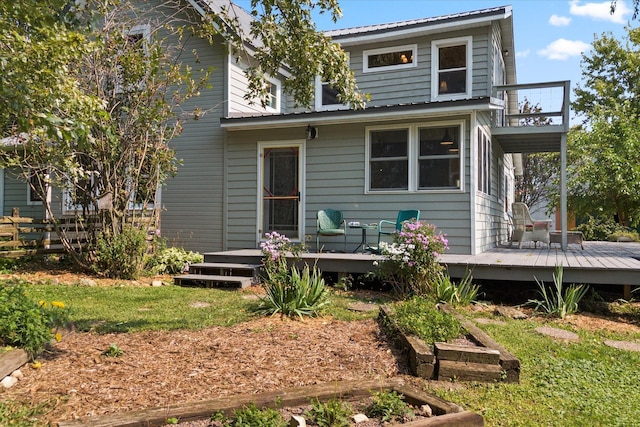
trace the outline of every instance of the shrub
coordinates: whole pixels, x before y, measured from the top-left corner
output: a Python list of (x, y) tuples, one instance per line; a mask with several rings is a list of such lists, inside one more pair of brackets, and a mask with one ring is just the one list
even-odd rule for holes
[(534, 305), (535, 311), (544, 313), (551, 316), (563, 318), (578, 311), (579, 303), (588, 291), (589, 287), (585, 285), (571, 285), (567, 288), (563, 288), (563, 270), (562, 266), (556, 266), (553, 276), (554, 287), (548, 291), (544, 283), (535, 279), (539, 287), (538, 292), (542, 298), (541, 300), (529, 300), (527, 304)]
[(291, 243), (287, 237), (275, 233), (267, 233), (267, 241), (261, 244), (263, 266), (266, 272), (265, 284), (266, 296), (262, 298), (258, 307), (258, 311), (273, 315), (279, 313), (284, 316), (301, 316), (306, 315), (311, 316), (315, 315), (328, 303), (328, 291), (320, 271), (315, 268), (311, 269), (307, 266), (301, 272), (295, 267), (289, 268), (284, 253), (289, 252), (295, 256), (299, 255), (301, 248)]
[(406, 334), (415, 335), (420, 338), (428, 344), (432, 344), (435, 342), (446, 342), (461, 335), (463, 331), (462, 325), (455, 317), (448, 313), (438, 310), (434, 301), (424, 297), (416, 296), (394, 305), (394, 311), (392, 318), (400, 329)]
[(154, 274), (178, 274), (182, 272), (186, 265), (202, 262), (204, 258), (202, 254), (175, 247), (159, 247), (149, 259), (147, 263), (147, 269)]
[(353, 412), (350, 405), (337, 399), (332, 399), (324, 403), (323, 403), (316, 399), (311, 408), (306, 414), (312, 422), (313, 421), (318, 427), (349, 427), (351, 424), (349, 417)]
[(472, 282), (472, 276), (468, 271), (459, 283), (452, 282), (448, 273), (441, 273), (436, 279), (433, 284), (433, 293), (436, 300), (456, 306), (464, 306), (475, 302), (480, 289), (479, 285), (474, 285)]
[(368, 417), (376, 418), (379, 417), (382, 422), (392, 421), (398, 419), (402, 420), (405, 418), (413, 418), (413, 412), (407, 403), (403, 400), (404, 396), (394, 391), (382, 391), (373, 393), (373, 402), (366, 408), (365, 413)]
[(127, 279), (137, 279), (143, 271), (146, 263), (147, 251), (149, 247), (146, 230), (127, 225), (125, 225), (120, 233), (103, 232), (98, 237), (96, 241), (96, 255), (97, 261), (96, 268), (96, 272), (112, 278)]
[(428, 295), (432, 290), (433, 283), (441, 273), (443, 268), (437, 261), (438, 256), (447, 248), (448, 241), (443, 234), (436, 234), (434, 225), (418, 221), (408, 221), (403, 224), (401, 231), (394, 234), (392, 244), (381, 243), (380, 248), (381, 253), (385, 256), (385, 260), (380, 263), (377, 273), (382, 279), (390, 283), (397, 298), (404, 299), (413, 295)]
[(577, 226), (576, 229), (582, 232), (585, 240), (598, 241), (604, 241), (611, 240), (612, 236), (622, 233), (630, 233), (634, 231), (631, 229), (615, 222), (613, 218), (596, 218), (590, 215), (589, 214), (587, 221)]
[(270, 408), (266, 408), (260, 409), (255, 406), (256, 405), (252, 403), (247, 406), (235, 411), (233, 419), (230, 425), (236, 427), (285, 427), (287, 424), (278, 411)]
[(29, 298), (25, 287), (22, 283), (6, 284), (0, 284), (0, 345), (8, 345), (24, 349), (32, 359), (39, 353), (52, 338), (61, 339), (60, 334), (57, 333), (57, 328), (64, 325), (68, 318), (68, 313), (63, 302), (57, 301), (48, 302), (42, 301), (36, 303)]

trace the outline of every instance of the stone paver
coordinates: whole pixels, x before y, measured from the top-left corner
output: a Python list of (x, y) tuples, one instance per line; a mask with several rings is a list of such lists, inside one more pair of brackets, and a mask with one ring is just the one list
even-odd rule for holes
[(535, 329), (536, 332), (558, 339), (569, 341), (578, 341), (580, 337), (576, 333), (569, 331), (561, 329), (549, 327), (539, 327)]
[(623, 341), (605, 340), (604, 343), (606, 345), (618, 349), (630, 351), (640, 352), (640, 343), (633, 342), (627, 341)]

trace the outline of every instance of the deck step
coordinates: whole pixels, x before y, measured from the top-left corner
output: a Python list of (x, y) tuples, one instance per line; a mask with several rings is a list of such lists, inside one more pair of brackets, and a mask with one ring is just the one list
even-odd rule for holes
[(223, 287), (232, 285), (241, 288), (245, 288), (250, 286), (254, 283), (252, 277), (224, 275), (198, 274), (184, 274), (186, 275), (174, 276), (174, 283), (179, 286), (194, 286), (215, 287), (219, 286)]
[(236, 263), (214, 262), (205, 262), (201, 263), (191, 264), (189, 267), (189, 273), (194, 274), (223, 274), (253, 277), (256, 276), (261, 268), (261, 264)]

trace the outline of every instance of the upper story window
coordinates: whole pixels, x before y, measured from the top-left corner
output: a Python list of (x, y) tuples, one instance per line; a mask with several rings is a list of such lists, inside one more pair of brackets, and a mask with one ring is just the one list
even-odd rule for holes
[(463, 121), (436, 124), (422, 125), (415, 124), (396, 127), (376, 127), (368, 129), (367, 134), (368, 191), (409, 191), (432, 190), (457, 190), (462, 188), (461, 178)]
[(315, 101), (315, 106), (317, 111), (324, 110), (335, 110), (344, 108), (348, 108), (348, 105), (342, 103), (339, 99), (339, 92), (326, 82), (322, 82), (320, 78), (316, 78)]
[(265, 107), (267, 111), (279, 113), (281, 108), (281, 92), (280, 83), (275, 80), (270, 80), (267, 84), (267, 91), (268, 93)]
[(432, 99), (460, 99), (470, 97), (472, 92), (472, 37), (462, 37), (453, 39), (440, 40), (432, 42)]
[[(315, 108), (317, 111), (326, 110), (333, 110), (350, 108), (347, 105), (342, 103), (339, 99), (339, 94), (338, 90), (333, 88), (330, 83), (322, 81), (321, 77), (317, 77), (315, 84)], [(348, 52), (346, 52), (349, 59), (350, 56)]]
[(143, 89), (145, 84), (146, 67), (140, 67), (137, 58), (145, 58), (148, 54), (148, 48), (147, 44), (150, 36), (150, 25), (139, 25), (128, 30), (124, 36), (124, 43), (127, 45), (122, 47), (118, 64), (118, 72), (116, 84), (116, 92), (121, 93), (131, 91), (135, 91)]
[(407, 68), (416, 67), (417, 63), (417, 45), (409, 45), (384, 48), (363, 51), (363, 72), (371, 72), (393, 70)]

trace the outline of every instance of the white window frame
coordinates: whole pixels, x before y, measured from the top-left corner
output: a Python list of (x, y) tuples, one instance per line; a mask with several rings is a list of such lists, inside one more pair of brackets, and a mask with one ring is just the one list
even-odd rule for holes
[(30, 172), (29, 180), (27, 183), (27, 201), (26, 201), (28, 206), (35, 206), (42, 205), (43, 201), (41, 200), (32, 200), (33, 191), (31, 185), (30, 181), (35, 174), (35, 172)]
[(492, 192), (491, 191), (492, 181), (491, 168), (493, 155), (492, 154), (492, 143), (490, 137), (482, 128), (478, 127), (477, 144), (477, 168), (476, 166), (477, 174), (477, 185), (476, 191), (487, 196), (491, 196)]
[[(471, 97), (473, 90), (472, 85), (473, 63), (473, 45), (471, 36), (452, 38), (432, 41), (431, 46), (431, 98), (438, 101), (447, 100), (467, 99)], [(439, 78), (440, 74), (439, 63), (439, 49), (447, 47), (457, 46), (466, 45), (466, 67), (463, 68), (466, 72), (466, 92), (462, 93), (457, 93), (439, 94)], [(461, 69), (447, 70), (449, 71), (463, 70)]]
[[(74, 185), (69, 179), (69, 188), (64, 188), (62, 191), (62, 214), (74, 214), (82, 209), (81, 205), (75, 204), (72, 203), (71, 195)], [(96, 172), (92, 172), (90, 178), (93, 185), (95, 177)], [(90, 206), (90, 210), (93, 211), (95, 210), (95, 206)]]
[[(363, 50), (363, 73), (380, 72), (413, 68), (417, 67), (418, 61), (418, 55), (417, 44), (411, 44), (409, 45), (405, 45), (374, 49), (367, 50)], [(368, 56), (397, 52), (411, 49), (413, 61), (405, 64), (397, 64), (379, 67), (369, 68), (368, 63)]]
[(268, 81), (272, 88), (275, 88), (275, 94), (269, 91), (269, 100), (275, 99), (275, 105), (276, 106), (272, 107), (270, 102), (264, 107), (267, 112), (276, 113), (281, 113), (281, 103), (282, 95), (281, 82), (275, 78), (271, 78), (267, 77), (266, 81)]
[[(449, 121), (425, 122), (397, 125), (391, 125), (371, 126), (365, 128), (365, 194), (406, 193), (460, 193), (464, 191), (465, 185), (464, 181), (465, 173), (464, 152), (465, 154), (465, 120), (453, 120)], [(419, 130), (426, 128), (452, 127), (455, 126), (459, 127), (459, 136), (460, 136), (458, 157), (459, 156), (460, 179), (458, 187), (451, 187), (419, 189)], [(408, 189), (371, 189), (370, 175), (371, 157), (371, 141), (370, 137), (371, 131), (386, 130), (401, 130), (408, 129)]]
[[(329, 82), (323, 82), (320, 76), (316, 76), (315, 81), (315, 111), (331, 111), (345, 109), (349, 109), (351, 105), (340, 103), (332, 104), (328, 104), (324, 105), (322, 102), (322, 90), (324, 85), (329, 85)], [(350, 52), (345, 52), (348, 60), (348, 64), (350, 64)]]
[[(150, 39), (151, 28), (149, 24), (141, 24), (128, 29), (125, 32), (125, 37), (142, 34), (143, 46), (144, 55), (148, 56), (148, 42)], [(122, 84), (122, 80), (118, 68), (118, 75), (116, 76), (117, 80), (115, 89), (116, 93), (120, 93), (124, 92)], [(131, 87), (133, 88), (137, 87), (140, 90), (144, 88), (146, 83), (142, 80), (137, 84), (132, 84)]]

